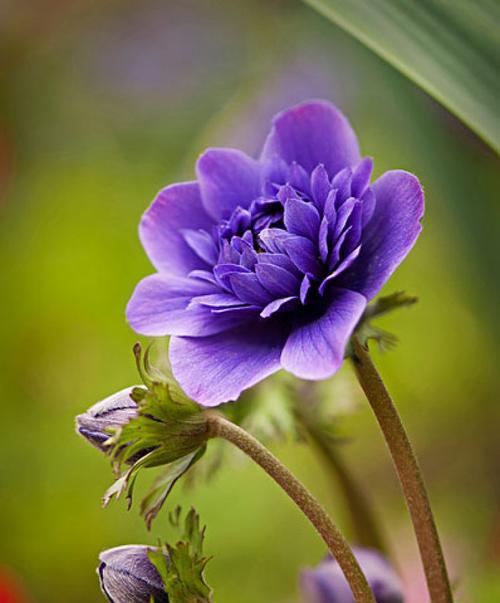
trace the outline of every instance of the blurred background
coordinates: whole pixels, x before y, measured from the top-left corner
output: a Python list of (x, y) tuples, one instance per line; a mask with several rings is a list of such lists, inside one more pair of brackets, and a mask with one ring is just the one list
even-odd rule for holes
[[(137, 338), (124, 321), (124, 307), (138, 279), (152, 271), (137, 238), (137, 221), (160, 187), (193, 176), (193, 162), (205, 146), (236, 146), (257, 154), (275, 111), (313, 96), (331, 99), (346, 113), (357, 131), (363, 153), (375, 157), (375, 175), (393, 167), (415, 171), (426, 188), (427, 208), (423, 233), (413, 252), (384, 290), (403, 290), (420, 298), (418, 305), (384, 318), (379, 324), (400, 337), (397, 349), (374, 357), (395, 397), (421, 460), (454, 580), (463, 603), (500, 602), (500, 447), (498, 279), (500, 227), (497, 157), (453, 117), (373, 53), (299, 2), (206, 0), (161, 1), (3, 0), (0, 4), (0, 265), (2, 270), (0, 328), (0, 602), (50, 603), (102, 601), (95, 572), (99, 550), (124, 543), (153, 543), (170, 535), (164, 511), (148, 534), (135, 509), (128, 513), (122, 500), (103, 510), (99, 499), (113, 478), (107, 460), (74, 434), (73, 418), (97, 400), (138, 381), (131, 348)], [(195, 505), (208, 527), (207, 553), (215, 555), (207, 571), (218, 603), (297, 603), (299, 568), (317, 563), (324, 554), (322, 544), (303, 517), (259, 469), (234, 455), (209, 483), (199, 482), (194, 489), (177, 488), (169, 504)], [(373, 419), (347, 364), (324, 390), (325, 399), (338, 414), (343, 458), (370, 498), (408, 585), (409, 603), (426, 601), (415, 542), (388, 456)], [(343, 496), (309, 448), (289, 438), (272, 448), (307, 483), (349, 533)]]

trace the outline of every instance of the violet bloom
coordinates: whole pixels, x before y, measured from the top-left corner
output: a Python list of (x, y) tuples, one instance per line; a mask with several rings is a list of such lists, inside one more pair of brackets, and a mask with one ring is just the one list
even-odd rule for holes
[(99, 577), (101, 589), (111, 603), (161, 603), (168, 603), (168, 597), (165, 591), (160, 575), (148, 557), (149, 547), (141, 545), (126, 545), (104, 551), (99, 556), (100, 564), (97, 570)]
[(258, 161), (235, 149), (207, 149), (196, 163), (197, 181), (171, 185), (161, 191), (140, 223), (140, 240), (158, 272), (140, 281), (127, 307), (128, 321), (137, 332), (151, 336), (171, 335), (170, 358), (174, 374), (188, 395), (206, 407), (236, 399), (242, 391), (282, 368), (303, 379), (320, 380), (333, 375), (342, 363), (345, 347), (369, 300), (374, 297), (412, 247), (420, 231), (424, 205), (422, 189), (416, 176), (401, 170), (387, 172), (370, 186), (372, 159), (361, 159), (356, 137), (346, 118), (330, 103), (311, 100), (278, 114)]
[(95, 404), (84, 413), (76, 416), (76, 431), (94, 446), (103, 452), (107, 452), (109, 448), (106, 443), (112, 435), (110, 428), (117, 428), (127, 423), (132, 419), (138, 417), (137, 405), (130, 395), (133, 390), (141, 386), (133, 386), (122, 390)]
[[(301, 587), (307, 603), (355, 603), (351, 590), (338, 563), (329, 556), (315, 568), (303, 571), (301, 577)], [(384, 557), (376, 551), (368, 549), (356, 548), (354, 552), (371, 588), (377, 603), (403, 603), (404, 600), (401, 581), (393, 569)]]

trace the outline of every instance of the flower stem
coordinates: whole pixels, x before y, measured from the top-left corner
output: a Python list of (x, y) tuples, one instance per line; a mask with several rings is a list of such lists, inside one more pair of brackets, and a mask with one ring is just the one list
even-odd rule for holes
[(230, 442), (236, 446), (256, 462), (281, 487), (303, 512), (316, 529), (339, 564), (348, 582), (357, 603), (376, 603), (365, 577), (348, 543), (321, 505), (305, 487), (278, 459), (257, 440), (243, 429), (215, 413), (207, 413), (210, 437), (220, 437)]
[(426, 577), (431, 603), (452, 603), (453, 599), (445, 562), (438, 533), (419, 465), (398, 412), (367, 350), (356, 337), (353, 337), (353, 346), (355, 355), (353, 360), (356, 373), (361, 386), (365, 393), (380, 426), (394, 463), (412, 520)]

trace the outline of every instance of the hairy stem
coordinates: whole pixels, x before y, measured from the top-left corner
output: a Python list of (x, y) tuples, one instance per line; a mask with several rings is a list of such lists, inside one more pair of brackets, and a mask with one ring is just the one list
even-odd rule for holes
[(452, 603), (453, 599), (442, 548), (421, 472), (413, 450), (397, 410), (367, 350), (356, 337), (353, 337), (354, 365), (357, 376), (380, 426), (394, 463), (412, 520), (426, 577), (431, 603)]
[(314, 526), (339, 564), (350, 586), (357, 603), (375, 603), (375, 600), (364, 575), (349, 545), (339, 530), (332, 521), (322, 506), (297, 478), (269, 451), (257, 440), (243, 429), (215, 413), (208, 413), (207, 418), (211, 437), (219, 437), (231, 442), (256, 462), (288, 495), (292, 499)]

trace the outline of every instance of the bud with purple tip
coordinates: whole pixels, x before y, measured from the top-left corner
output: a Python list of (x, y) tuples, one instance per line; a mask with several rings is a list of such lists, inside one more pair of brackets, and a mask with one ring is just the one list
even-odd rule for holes
[(159, 573), (149, 558), (148, 553), (155, 549), (142, 545), (126, 545), (106, 550), (99, 555), (100, 564), (97, 570), (102, 591), (110, 603), (151, 603), (168, 603), (168, 597)]
[[(351, 590), (337, 562), (329, 556), (322, 561), (315, 569), (308, 569), (303, 571), (301, 577), (301, 585), (302, 591), (306, 598), (307, 603), (355, 603)], [(356, 548), (353, 550), (372, 590), (377, 603), (403, 603), (404, 599), (401, 581), (394, 570), (383, 556), (375, 550)]]
[(133, 386), (124, 389), (95, 404), (84, 413), (76, 416), (76, 426), (77, 432), (90, 442), (93, 446), (106, 453), (109, 449), (107, 442), (112, 435), (110, 429), (115, 428), (119, 428), (138, 416), (138, 412), (137, 405), (130, 395), (138, 386)]

